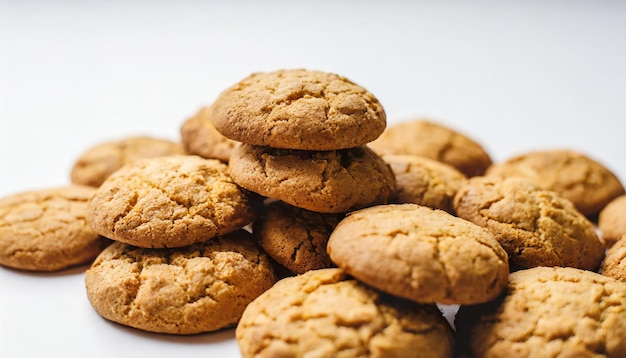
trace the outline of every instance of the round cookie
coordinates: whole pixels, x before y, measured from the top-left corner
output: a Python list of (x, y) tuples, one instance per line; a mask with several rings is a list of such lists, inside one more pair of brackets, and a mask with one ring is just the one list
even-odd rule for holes
[(573, 268), (551, 267), (536, 267), (530, 269), (518, 271), (510, 275), (508, 289), (502, 298), (483, 305), (461, 306), (455, 320), (459, 345), (469, 350), (468, 356), (477, 357), (626, 357), (626, 284), (593, 272)]
[(256, 216), (249, 193), (234, 183), (228, 173), (228, 166), (215, 159), (204, 159), (197, 156), (170, 156), (142, 160), (126, 166), (111, 175), (97, 190), (88, 205), (88, 222), (95, 231), (106, 237), (140, 247), (149, 248), (180, 247), (208, 240), (215, 236), (221, 235), (242, 227), (252, 222)]
[(460, 172), (453, 167), (444, 163), (427, 158), (413, 155), (402, 155), (388, 154), (381, 157), (390, 165), (396, 177), (397, 191), (393, 201), (400, 203), (413, 203), (444, 210), (453, 214), (453, 199), (456, 193), (466, 183), (466, 177)]
[(275, 201), (268, 204), (263, 215), (253, 223), (253, 234), (267, 253), (277, 262), (294, 273), (299, 274), (315, 269), (329, 268), (333, 265), (326, 251), (327, 242), (331, 233), (345, 214), (319, 213), (292, 206), (281, 201)]
[(304, 150), (339, 150), (363, 145), (377, 138), (386, 128), (386, 117), (383, 107), (375, 97), (364, 88), (337, 74), (303, 69), (286, 69), (272, 72), (252, 74), (221, 93), (212, 105), (211, 119), (218, 131), (228, 138), (248, 144)]
[(216, 159), (227, 163), (234, 148), (241, 143), (225, 137), (216, 130), (210, 119), (210, 107), (202, 108), (193, 116), (184, 121), (180, 130), (182, 143), (187, 153), (200, 156), (209, 159)]
[(600, 272), (603, 275), (608, 276), (623, 282), (626, 282), (626, 233), (617, 240), (611, 248), (607, 250), (604, 260), (601, 267)]
[(87, 224), (85, 219), (88, 200), (95, 191), (95, 188), (77, 185), (60, 187), (24, 192), (0, 198), (0, 265), (23, 270), (38, 271), (54, 271), (89, 262), (95, 258), (110, 242), (93, 231)]
[(90, 148), (80, 155), (71, 170), (71, 179), (72, 183), (98, 187), (111, 174), (125, 165), (141, 159), (172, 155), (186, 154), (182, 144), (163, 139), (144, 136), (138, 136), (136, 137), (131, 137), (116, 141), (112, 141), (101, 143)]
[(523, 267), (546, 266), (566, 266), (594, 270), (598, 268), (604, 256), (604, 245), (599, 239), (591, 222), (575, 208), (571, 202), (554, 192), (541, 189), (526, 179), (517, 177), (506, 178), (494, 177), (476, 177), (468, 179), (467, 184), (457, 193), (454, 202), (454, 208), (458, 216), (490, 230), (506, 251), (513, 266)]
[(490, 156), (480, 144), (459, 132), (440, 124), (425, 119), (417, 119), (396, 124), (387, 128), (379, 138), (367, 145), (380, 155), (389, 154), (402, 154), (422, 156), (445, 163), (454, 167), (468, 177), (482, 175), (492, 163)]
[(395, 190), (395, 178), (390, 166), (370, 149), (364, 146), (337, 151), (305, 151), (274, 148), (244, 144), (234, 151), (229, 162), (230, 174), (237, 184), (251, 191), (267, 197), (281, 200), (295, 206), (312, 211), (328, 213), (340, 213), (377, 204), (385, 204)]
[(488, 301), (496, 297), (506, 286), (509, 270), (507, 254), (489, 231), (465, 220), (453, 216), (442, 210), (433, 209), (415, 204), (396, 204), (371, 207), (351, 213), (342, 220), (331, 234), (327, 248), (331, 261), (359, 280), (383, 291), (418, 302), (434, 302), (446, 304), (474, 304)]
[(609, 202), (600, 212), (598, 216), (598, 228), (600, 231), (602, 239), (607, 247), (611, 247), (622, 235), (626, 235), (626, 195), (621, 195)]
[(614, 198), (625, 193), (624, 188), (617, 177), (602, 164), (580, 153), (571, 150), (553, 149), (528, 152), (511, 158), (500, 163), (492, 165), (485, 174), (504, 177), (522, 176), (530, 180), (537, 185), (545, 189), (554, 191), (572, 202), (581, 213), (587, 216), (595, 215)]
[(236, 329), (236, 336), (242, 357), (379, 357), (452, 357), (454, 348), (453, 330), (434, 304), (417, 304), (379, 292), (349, 277), (340, 269), (330, 268), (310, 271), (305, 274), (280, 280), (247, 307)]
[(275, 276), (269, 259), (254, 242), (247, 231), (238, 230), (222, 237), (215, 238), (207, 242), (174, 249), (144, 249), (117, 242), (103, 251), (86, 272), (85, 281), (88, 298), (95, 310), (103, 317), (112, 321), (146, 331), (184, 335), (218, 330), (236, 324), (247, 305), (275, 283)]

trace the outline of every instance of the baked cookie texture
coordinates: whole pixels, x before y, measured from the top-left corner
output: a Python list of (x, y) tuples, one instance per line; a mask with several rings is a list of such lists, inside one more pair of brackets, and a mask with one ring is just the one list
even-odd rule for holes
[(422, 119), (417, 119), (398, 123), (389, 127), (375, 140), (368, 144), (374, 151), (381, 155), (388, 154), (401, 154), (422, 156), (445, 163), (454, 167), (468, 177), (482, 175), (492, 163), (491, 158), (485, 149), (478, 142), (455, 130), (430, 120)]
[(350, 213), (337, 226), (330, 236), (327, 248), (330, 258), (335, 264), (360, 281), (383, 291), (418, 302), (452, 304), (474, 304), (488, 301), (498, 296), (506, 286), (509, 270), (507, 254), (489, 231), (465, 220), (456, 217), (442, 210), (433, 209), (415, 204), (396, 204), (375, 206)]
[(294, 273), (301, 274), (314, 269), (328, 268), (334, 266), (325, 250), (331, 233), (343, 217), (344, 213), (319, 213), (292, 206), (282, 201), (273, 201), (267, 205), (263, 214), (253, 224), (253, 234), (265, 251), (278, 263)]
[(536, 267), (530, 269), (518, 271), (510, 275), (508, 287), (505, 295), (499, 299), (483, 305), (461, 306), (455, 320), (459, 345), (468, 348), (470, 357), (626, 357), (626, 284), (593, 272), (574, 268), (552, 267)]
[(375, 97), (364, 88), (337, 74), (303, 69), (284, 69), (272, 72), (254, 73), (222, 92), (213, 103), (210, 117), (218, 131), (227, 137), (247, 144), (305, 150), (339, 150), (363, 145), (377, 138), (386, 128), (386, 117), (383, 107)]
[(458, 216), (490, 230), (508, 254), (510, 263), (514, 266), (525, 268), (537, 266), (567, 266), (590, 270), (597, 270), (604, 256), (605, 247), (598, 237), (593, 224), (573, 206), (570, 201), (561, 197), (555, 192), (544, 190), (524, 178), (516, 177), (507, 178), (493, 177), (472, 177), (457, 194), (454, 201), (454, 207)]
[(608, 203), (600, 212), (598, 216), (598, 228), (600, 231), (602, 239), (607, 247), (612, 246), (622, 235), (626, 235), (626, 195), (620, 195)]
[(395, 176), (387, 163), (370, 149), (365, 146), (335, 151), (308, 151), (272, 148), (264, 146), (244, 145), (234, 150), (229, 163), (230, 175), (237, 184), (248, 190), (270, 198), (277, 199), (307, 210), (326, 213), (341, 213), (373, 205), (386, 203), (396, 190)]
[(608, 276), (626, 283), (626, 233), (618, 239), (612, 247), (607, 250), (606, 255), (601, 267), (600, 272), (603, 275)]
[(223, 162), (227, 163), (234, 148), (240, 144), (240, 142), (234, 141), (224, 136), (216, 130), (210, 119), (210, 107), (203, 107), (193, 116), (184, 121), (180, 129), (182, 143), (187, 153), (200, 156), (209, 159), (217, 159)]
[(330, 268), (310, 271), (305, 274), (281, 280), (251, 303), (246, 309), (236, 329), (236, 338), (243, 357), (446, 357), (453, 357), (454, 345), (453, 331), (434, 304), (418, 304), (379, 292), (349, 277), (340, 269)]
[(19, 193), (0, 198), (0, 265), (28, 271), (55, 271), (92, 261), (111, 242), (93, 231), (86, 222), (87, 203), (96, 188), (79, 185), (64, 186)]
[(213, 331), (232, 326), (238, 322), (245, 307), (275, 282), (275, 275), (269, 259), (255, 243), (247, 231), (238, 230), (223, 236), (215, 238), (207, 242), (174, 249), (144, 249), (118, 242), (114, 243), (101, 253), (86, 273), (85, 282), (88, 298), (95, 310), (104, 318), (124, 325), (147, 331), (184, 335)]
[(71, 170), (71, 183), (99, 187), (106, 178), (114, 172), (123, 166), (141, 159), (173, 155), (179, 155), (186, 154), (183, 146), (179, 143), (164, 139), (145, 136), (136, 136), (114, 141), (109, 141), (98, 144), (88, 149), (82, 153), (74, 164)]
[(522, 176), (528, 179), (545, 189), (554, 191), (572, 202), (581, 213), (587, 216), (595, 215), (613, 199), (625, 193), (624, 188), (618, 178), (605, 166), (584, 154), (568, 149), (550, 149), (527, 152), (493, 165), (487, 170), (486, 175), (492, 175), (504, 177)]
[(413, 203), (444, 210), (450, 213), (454, 213), (453, 202), (454, 197), (459, 189), (464, 186), (467, 179), (464, 175), (453, 167), (444, 163), (424, 157), (412, 155), (405, 155), (388, 154), (381, 156), (385, 161), (390, 164), (396, 178), (397, 191), (393, 201), (397, 203)]
[(197, 156), (185, 155), (145, 159), (124, 167), (109, 177), (95, 193), (89, 202), (87, 219), (92, 228), (100, 234), (114, 240), (145, 248), (179, 247), (205, 241), (242, 227), (252, 222), (257, 214), (253, 206), (253, 200), (248, 192), (236, 185), (228, 174), (228, 166), (215, 159), (204, 159)]

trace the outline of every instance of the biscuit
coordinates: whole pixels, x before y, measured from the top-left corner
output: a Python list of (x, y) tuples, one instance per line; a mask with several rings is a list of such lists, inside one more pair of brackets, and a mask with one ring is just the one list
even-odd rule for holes
[(461, 306), (455, 320), (459, 345), (468, 350), (471, 357), (626, 357), (626, 284), (590, 271), (573, 268), (551, 267), (536, 267), (530, 269), (518, 271), (510, 275), (508, 289), (502, 298), (483, 305)]
[(267, 205), (263, 214), (253, 223), (253, 234), (265, 251), (278, 263), (294, 273), (299, 274), (315, 269), (329, 268), (333, 265), (326, 251), (327, 242), (331, 233), (344, 216), (343, 212), (339, 214), (319, 213), (292, 206), (281, 201), (274, 201)]
[(489, 231), (465, 220), (455, 217), (444, 211), (413, 204), (397, 204), (376, 206), (350, 213), (337, 226), (330, 236), (327, 248), (331, 261), (357, 279), (383, 291), (418, 302), (452, 304), (473, 304), (488, 301), (496, 297), (506, 286), (509, 270), (507, 254)]
[(200, 156), (209, 159), (216, 159), (227, 163), (234, 148), (241, 143), (225, 137), (216, 130), (210, 119), (210, 107), (202, 108), (193, 116), (184, 121), (180, 130), (182, 143), (187, 153)]
[(602, 239), (607, 247), (612, 246), (622, 235), (626, 235), (626, 195), (621, 195), (609, 202), (600, 212), (598, 216), (598, 228), (600, 231)]
[(71, 182), (75, 184), (79, 184), (97, 187), (111, 174), (125, 165), (141, 159), (172, 155), (186, 154), (182, 144), (163, 139), (143, 136), (137, 136), (115, 141), (110, 141), (98, 144), (88, 149), (83, 153), (79, 157), (71, 169)]
[(600, 272), (603, 275), (608, 276), (623, 282), (626, 282), (626, 233), (616, 240), (613, 246), (607, 250), (604, 260), (601, 267)]
[(418, 119), (395, 124), (387, 128), (379, 138), (367, 145), (380, 155), (389, 154), (401, 154), (422, 156), (445, 163), (454, 167), (468, 177), (482, 175), (492, 163), (490, 156), (479, 143), (455, 130), (429, 120)]
[(388, 154), (381, 157), (388, 163), (389, 163), (396, 177), (397, 191), (394, 197), (394, 202), (401, 203), (413, 203), (444, 210), (453, 214), (453, 199), (457, 191), (466, 183), (466, 176), (453, 167), (444, 163), (424, 157), (412, 155), (400, 155)]
[(242, 145), (234, 151), (229, 162), (230, 174), (235, 182), (246, 189), (266, 197), (282, 200), (292, 205), (312, 211), (328, 213), (340, 213), (377, 204), (386, 204), (396, 188), (394, 175), (388, 164), (370, 149), (364, 146), (337, 151), (307, 151), (271, 148), (262, 146)]
[(88, 222), (95, 231), (106, 237), (140, 247), (149, 248), (180, 247), (208, 240), (215, 236), (222, 235), (251, 223), (256, 216), (251, 197), (247, 192), (234, 183), (228, 174), (228, 166), (215, 159), (204, 159), (197, 156), (170, 156), (140, 160), (122, 168), (109, 177), (96, 191), (88, 206)]
[(92, 187), (77, 185), (68, 186), (17, 193), (0, 199), (0, 265), (23, 270), (38, 271), (55, 271), (92, 261), (110, 241), (100, 236), (88, 226), (85, 219), (88, 200), (95, 191)]
[(269, 259), (254, 242), (246, 230), (238, 230), (224, 236), (215, 238), (207, 242), (174, 249), (144, 249), (118, 242), (113, 244), (102, 252), (86, 272), (85, 281), (88, 298), (95, 310), (105, 319), (146, 331), (184, 335), (218, 330), (236, 324), (246, 306), (275, 283), (275, 276)]
[(608, 169), (598, 162), (576, 151), (563, 149), (552, 149), (527, 152), (491, 166), (485, 174), (505, 177), (520, 176), (528, 179), (545, 189), (554, 191), (572, 202), (581, 213), (587, 216), (595, 215), (614, 198), (625, 193), (624, 188), (617, 177)]
[(306, 150), (339, 150), (363, 145), (377, 138), (386, 128), (386, 117), (383, 107), (375, 97), (364, 88), (337, 74), (301, 69), (287, 69), (272, 72), (252, 74), (221, 93), (212, 105), (211, 119), (217, 130), (225, 136), (234, 140), (249, 144), (282, 148)]
[(591, 270), (598, 269), (604, 255), (604, 246), (597, 236), (593, 224), (573, 206), (571, 202), (554, 192), (541, 189), (525, 178), (476, 177), (468, 179), (467, 184), (457, 193), (454, 202), (454, 207), (458, 216), (490, 230), (508, 254), (510, 263), (514, 266), (527, 268), (537, 266), (567, 266)]
[(452, 329), (434, 304), (417, 304), (379, 292), (349, 277), (340, 269), (330, 268), (310, 271), (305, 274), (281, 280), (251, 303), (246, 309), (236, 329), (236, 338), (242, 357), (384, 357), (453, 357), (454, 339)]

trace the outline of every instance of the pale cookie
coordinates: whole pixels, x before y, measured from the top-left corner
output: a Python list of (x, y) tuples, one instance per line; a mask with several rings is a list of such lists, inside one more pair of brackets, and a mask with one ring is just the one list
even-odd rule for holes
[(457, 193), (454, 203), (456, 214), (460, 217), (490, 230), (506, 251), (512, 265), (525, 268), (537, 266), (566, 266), (594, 270), (598, 268), (604, 256), (604, 246), (597, 235), (593, 224), (573, 206), (570, 201), (561, 197), (555, 192), (544, 190), (524, 178), (475, 177), (468, 180), (467, 184)]
[(326, 251), (327, 242), (331, 233), (345, 214), (318, 213), (292, 206), (282, 201), (274, 201), (267, 205), (263, 214), (253, 223), (253, 234), (267, 253), (277, 262), (289, 270), (297, 274), (301, 274), (310, 270), (332, 267), (333, 265)]
[(492, 165), (485, 174), (506, 177), (520, 176), (526, 178), (545, 189), (554, 191), (572, 202), (581, 213), (587, 216), (595, 215), (607, 204), (616, 197), (625, 193), (624, 188), (617, 177), (602, 164), (580, 153), (570, 150), (553, 149), (529, 152), (516, 156), (497, 164)]
[(530, 269), (518, 271), (510, 275), (508, 289), (502, 298), (483, 305), (460, 307), (455, 322), (460, 346), (468, 347), (470, 357), (507, 357), (511, 358), (548, 357), (596, 357), (621, 358), (626, 356), (626, 284), (593, 272), (573, 268), (551, 267), (536, 267)]
[(246, 189), (266, 197), (282, 200), (292, 205), (312, 211), (330, 213), (340, 213), (373, 205), (387, 203), (396, 188), (394, 175), (388, 164), (370, 149), (364, 146), (337, 151), (306, 151), (283, 149), (249, 145), (242, 145), (234, 151), (229, 164), (230, 174), (235, 182)]
[(251, 303), (246, 309), (236, 329), (236, 339), (243, 358), (262, 357), (372, 357), (376, 358), (395, 357), (453, 357), (454, 338), (452, 329), (434, 304), (417, 304), (379, 292), (349, 277), (340, 269), (330, 268), (310, 271), (305, 274), (281, 280)]
[(397, 189), (397, 193), (394, 197), (394, 201), (398, 203), (413, 203), (444, 210), (453, 214), (453, 199), (457, 191), (466, 183), (466, 177), (460, 172), (453, 167), (444, 163), (424, 157), (412, 155), (400, 155), (388, 154), (382, 156), (385, 161), (389, 163), (396, 177)]
[(600, 231), (602, 239), (607, 247), (612, 246), (622, 235), (626, 235), (626, 195), (622, 195), (609, 202), (600, 212), (598, 218), (598, 228)]
[(182, 144), (168, 140), (143, 136), (131, 137), (116, 141), (112, 141), (101, 143), (90, 148), (81, 154), (73, 166), (71, 172), (71, 179), (72, 183), (92, 186), (97, 187), (111, 174), (125, 165), (141, 159), (172, 155), (186, 154)]
[(601, 267), (600, 273), (626, 283), (626, 233), (619, 238), (611, 248), (607, 250), (606, 255)]
[(496, 297), (505, 288), (509, 271), (507, 254), (489, 231), (465, 220), (453, 216), (442, 210), (433, 209), (415, 204), (398, 204), (377, 206), (353, 212), (340, 222), (331, 235), (327, 247), (329, 255), (334, 263), (359, 280), (383, 291), (419, 302), (434, 302), (446, 304), (473, 304), (488, 301)]
[(169, 156), (138, 161), (119, 170), (109, 177), (95, 193), (88, 206), (88, 221), (95, 231), (106, 237), (140, 247), (151, 248), (179, 247), (209, 240), (215, 236), (221, 235), (242, 227), (252, 222), (256, 216), (249, 193), (234, 183), (228, 173), (228, 166), (215, 159), (204, 159), (197, 156)]
[(87, 263), (94, 259), (110, 241), (100, 236), (89, 227), (85, 219), (88, 200), (95, 191), (95, 188), (77, 185), (18, 193), (0, 199), (0, 265), (23, 270), (38, 271), (55, 271), (76, 265)]
[(379, 154), (402, 154), (422, 156), (445, 163), (454, 167), (468, 177), (482, 175), (492, 162), (491, 158), (486, 151), (479, 143), (455, 130), (429, 120), (417, 119), (396, 124), (387, 128), (379, 138), (368, 145)]
[(235, 325), (238, 321), (246, 306), (275, 283), (275, 276), (269, 259), (253, 241), (250, 234), (242, 229), (207, 242), (174, 249), (142, 249), (122, 243), (114, 243), (100, 254), (86, 274), (85, 281), (88, 298), (95, 310), (104, 318), (124, 325), (147, 331), (174, 334), (192, 334), (217, 330)]
[(383, 107), (375, 97), (365, 89), (342, 76), (331, 73), (301, 69), (291, 69), (265, 73), (254, 73), (221, 93), (212, 106), (211, 118), (217, 130), (228, 138), (248, 144), (305, 150), (339, 150), (363, 145), (377, 138), (386, 128), (386, 117)]
[(204, 107), (193, 116), (184, 121), (180, 130), (182, 143), (187, 153), (197, 155), (209, 159), (218, 159), (223, 162), (228, 162), (231, 154), (235, 147), (241, 143), (225, 137), (216, 130), (210, 119), (210, 107)]

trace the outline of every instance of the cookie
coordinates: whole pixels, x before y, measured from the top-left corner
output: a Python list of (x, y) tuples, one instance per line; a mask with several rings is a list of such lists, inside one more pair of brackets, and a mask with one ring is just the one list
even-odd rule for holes
[(490, 156), (482, 146), (474, 140), (453, 129), (432, 121), (423, 119), (416, 119), (395, 124), (387, 128), (379, 138), (367, 145), (380, 155), (389, 154), (401, 154), (422, 156), (445, 163), (454, 167), (468, 177), (482, 175), (492, 163)]
[(561, 197), (555, 192), (544, 190), (524, 178), (475, 177), (469, 179), (466, 184), (457, 194), (454, 201), (454, 208), (458, 216), (490, 230), (508, 254), (510, 263), (514, 266), (526, 268), (537, 266), (566, 266), (594, 270), (598, 268), (604, 256), (604, 246), (597, 235), (593, 224), (573, 206), (570, 201)]
[(209, 159), (216, 159), (227, 163), (234, 148), (241, 143), (225, 137), (216, 130), (210, 119), (210, 107), (202, 108), (193, 116), (184, 121), (180, 130), (182, 143), (187, 153), (200, 156)]
[(96, 191), (88, 206), (88, 222), (95, 231), (104, 236), (114, 240), (145, 248), (179, 247), (205, 241), (242, 227), (252, 222), (256, 215), (250, 195), (233, 182), (228, 173), (228, 166), (215, 159), (204, 159), (197, 156), (185, 155), (146, 159), (127, 165), (110, 176)]
[(0, 199), (0, 265), (28, 271), (55, 271), (92, 261), (110, 242), (93, 231), (87, 224), (85, 219), (88, 201), (96, 188), (78, 185), (67, 186), (17, 193)]
[(95, 310), (105, 319), (146, 331), (184, 335), (217, 330), (235, 325), (248, 304), (275, 283), (275, 276), (269, 259), (253, 241), (250, 234), (244, 230), (238, 230), (224, 236), (215, 238), (207, 242), (174, 249), (144, 249), (118, 242), (113, 244), (101, 253), (86, 273), (85, 282), (88, 298)]
[(281, 201), (274, 201), (267, 205), (262, 216), (253, 223), (253, 234), (267, 253), (278, 263), (294, 273), (299, 274), (315, 269), (329, 268), (333, 265), (326, 251), (327, 242), (331, 233), (345, 214), (319, 213), (292, 206)]
[(242, 145), (234, 151), (229, 162), (230, 174), (235, 182), (246, 189), (266, 197), (282, 200), (292, 205), (312, 211), (328, 213), (340, 213), (377, 204), (386, 204), (395, 190), (395, 178), (390, 166), (370, 149), (364, 146), (337, 151), (307, 151), (271, 148), (262, 146)]
[(527, 152), (491, 166), (485, 174), (506, 177), (520, 176), (528, 179), (545, 189), (554, 191), (572, 202), (581, 213), (587, 216), (595, 215), (614, 198), (625, 193), (624, 188), (617, 177), (605, 166), (587, 156), (572, 150), (562, 149), (552, 149)]
[(465, 184), (466, 178), (463, 174), (451, 166), (441, 162), (424, 157), (412, 155), (402, 155), (388, 154), (382, 156), (385, 161), (390, 164), (396, 178), (397, 190), (394, 198), (394, 202), (399, 203), (413, 203), (444, 210), (453, 214), (453, 199), (459, 189)]
[(509, 270), (507, 254), (489, 231), (465, 220), (456, 217), (442, 210), (433, 209), (415, 204), (396, 204), (375, 206), (350, 213), (337, 226), (330, 236), (327, 248), (331, 261), (357, 279), (383, 291), (418, 302), (452, 304), (473, 304), (488, 301), (499, 295), (506, 285)]
[(611, 248), (607, 250), (606, 255), (601, 267), (600, 272), (602, 274), (626, 283), (626, 234), (623, 234), (614, 244)]
[(141, 159), (172, 155), (186, 154), (182, 144), (168, 140), (144, 136), (136, 136), (114, 141), (110, 141), (98, 144), (90, 148), (80, 155), (71, 170), (71, 183), (98, 187), (111, 174), (125, 165)]
[(607, 247), (612, 246), (622, 235), (626, 235), (626, 195), (621, 195), (609, 202), (600, 212), (598, 216), (598, 228), (601, 233), (601, 237)]
[(453, 357), (454, 339), (452, 329), (434, 304), (417, 304), (379, 292), (349, 277), (340, 269), (330, 268), (310, 271), (305, 274), (281, 280), (251, 303), (246, 309), (236, 329), (236, 339), (243, 357), (442, 357)]
[(511, 273), (506, 293), (502, 298), (483, 305), (461, 306), (455, 320), (460, 345), (467, 348), (471, 357), (626, 357), (626, 284), (590, 271), (573, 268), (551, 267), (537, 267)]
[(339, 150), (363, 145), (377, 138), (386, 128), (386, 117), (383, 107), (375, 97), (364, 88), (337, 74), (303, 69), (286, 69), (272, 72), (252, 74), (221, 93), (212, 105), (211, 118), (217, 130), (225, 136), (234, 140), (249, 144), (282, 148), (306, 150)]

